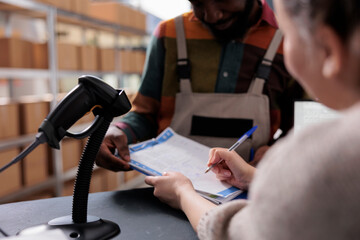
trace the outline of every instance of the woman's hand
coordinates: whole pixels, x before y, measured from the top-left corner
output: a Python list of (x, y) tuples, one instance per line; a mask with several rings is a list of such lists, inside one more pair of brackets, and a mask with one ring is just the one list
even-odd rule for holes
[(149, 176), (145, 178), (145, 182), (150, 185), (154, 186), (154, 195), (160, 199), (163, 202), (169, 205), (174, 208), (181, 209), (185, 213), (191, 224), (194, 230), (197, 231), (197, 226), (203, 213), (204, 213), (217, 206), (212, 203), (199, 195), (195, 190), (190, 180), (182, 174), (177, 172), (167, 172), (161, 176), (157, 176), (151, 177)]
[(181, 197), (183, 197), (187, 194), (193, 194), (195, 191), (192, 184), (190, 180), (182, 174), (177, 172), (167, 172), (160, 176), (148, 176), (145, 178), (145, 182), (150, 185), (154, 187), (154, 195), (162, 201), (174, 208), (182, 209), (181, 202)]
[(209, 153), (209, 157), (208, 166), (209, 166), (222, 160), (224, 160), (212, 168), (212, 170), (216, 175), (217, 178), (243, 190), (247, 190), (253, 178), (255, 172), (255, 168), (247, 163), (237, 153), (233, 151), (229, 151), (223, 148), (212, 148)]

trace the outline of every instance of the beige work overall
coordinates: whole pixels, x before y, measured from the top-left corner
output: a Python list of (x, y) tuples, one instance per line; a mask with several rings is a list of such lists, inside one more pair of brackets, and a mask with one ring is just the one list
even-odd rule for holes
[[(263, 94), (263, 89), (265, 80), (258, 77), (254, 77), (250, 86), (248, 92), (240, 94), (216, 93), (197, 93), (192, 92), (191, 83), (190, 79), (180, 79), (180, 92), (176, 94), (175, 111), (170, 127), (178, 133), (210, 147), (221, 147), (228, 148), (232, 145), (248, 130), (257, 124), (258, 128), (250, 137), (235, 150), (247, 161), (249, 160), (251, 147), (255, 150), (262, 145), (266, 145), (269, 140), (270, 132), (270, 121), (269, 98)], [(182, 18), (175, 19), (177, 27), (178, 59), (187, 59), (184, 32), (178, 32), (178, 24), (183, 24)], [(236, 132), (230, 133), (231, 137), (221, 137), (222, 128), (226, 128), (226, 122), (237, 124), (247, 123), (247, 128), (240, 132)], [(270, 64), (275, 55), (281, 39), (281, 33), (275, 35), (267, 53), (264, 58), (266, 64)], [(208, 127), (212, 120), (218, 123), (223, 121), (224, 125), (219, 125), (211, 126), (207, 129), (205, 134), (199, 134), (197, 129), (194, 129), (194, 123), (200, 130), (202, 121), (206, 122)], [(217, 132), (216, 136), (212, 136), (212, 131)]]

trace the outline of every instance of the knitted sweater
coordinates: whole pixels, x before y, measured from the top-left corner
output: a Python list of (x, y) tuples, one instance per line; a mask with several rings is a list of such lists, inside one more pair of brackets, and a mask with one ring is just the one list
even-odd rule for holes
[(249, 200), (238, 200), (219, 206), (202, 216), (198, 228), (199, 239), (240, 239), (295, 240), (314, 239), (318, 240), (347, 239), (360, 239), (360, 104), (357, 105), (346, 111), (340, 119), (312, 126), (295, 135), (291, 133), (272, 147), (268, 152), (260, 165), (249, 191)]

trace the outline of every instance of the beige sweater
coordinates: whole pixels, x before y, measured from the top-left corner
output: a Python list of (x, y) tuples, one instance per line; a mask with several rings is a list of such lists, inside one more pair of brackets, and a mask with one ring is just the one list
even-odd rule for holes
[(337, 120), (320, 124), (306, 129), (295, 136), (288, 136), (277, 143), (268, 152), (260, 165), (249, 191), (249, 200), (236, 200), (217, 207), (203, 216), (198, 226), (198, 235), (200, 239), (207, 239), (283, 240), (299, 240), (314, 239), (318, 240), (347, 239), (360, 239), (360, 103), (345, 112), (344, 116)]

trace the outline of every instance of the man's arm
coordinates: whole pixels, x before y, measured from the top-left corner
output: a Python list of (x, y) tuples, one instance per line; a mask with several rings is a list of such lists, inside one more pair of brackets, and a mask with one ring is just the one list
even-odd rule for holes
[(162, 39), (158, 34), (161, 24), (157, 28), (148, 45), (141, 86), (140, 86), (139, 91), (136, 95), (133, 102), (133, 107), (130, 113), (129, 113), (116, 124), (118, 128), (122, 129), (126, 134), (128, 139), (128, 143), (132, 143), (140, 140), (144, 140), (156, 136), (157, 130), (157, 124), (156, 120), (160, 104), (163, 74), (164, 70), (164, 58), (165, 50)]

